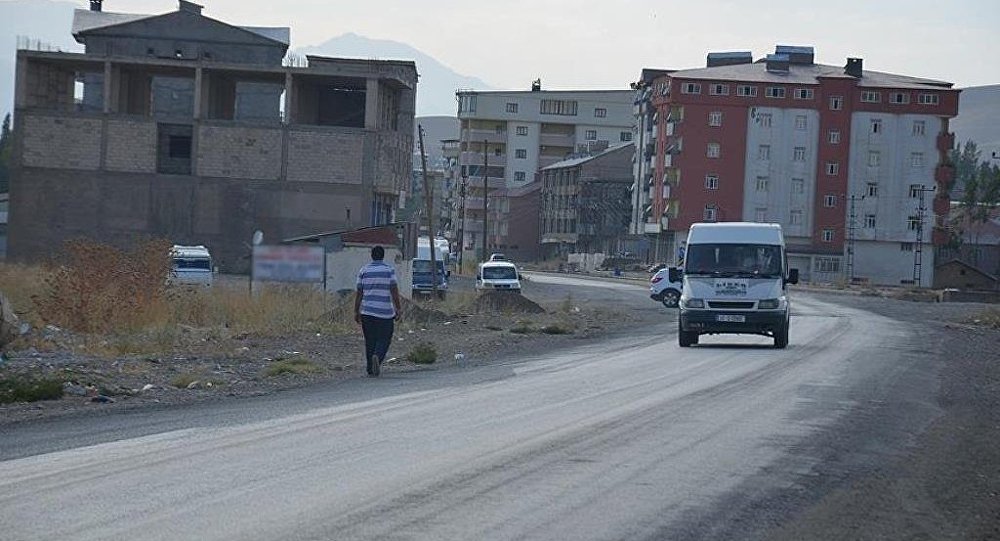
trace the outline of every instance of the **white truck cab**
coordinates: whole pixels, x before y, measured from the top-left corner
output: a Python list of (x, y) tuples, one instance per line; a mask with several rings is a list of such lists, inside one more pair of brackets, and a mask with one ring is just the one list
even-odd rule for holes
[(172, 271), (170, 281), (176, 284), (198, 285), (211, 286), (213, 281), (213, 267), (211, 255), (206, 247), (201, 245), (194, 246), (174, 245), (171, 250)]
[(520, 274), (515, 264), (508, 261), (489, 261), (480, 264), (477, 270), (476, 282), (475, 286), (477, 290), (492, 290), (509, 291), (521, 293)]
[(787, 285), (798, 283), (798, 269), (788, 269), (782, 230), (779, 224), (731, 222), (729, 223), (694, 223), (689, 231), (683, 268), (672, 272), (682, 274), (678, 340), (681, 347), (697, 344), (701, 334), (756, 334), (773, 337), (775, 348), (785, 348), (788, 344), (790, 313)]

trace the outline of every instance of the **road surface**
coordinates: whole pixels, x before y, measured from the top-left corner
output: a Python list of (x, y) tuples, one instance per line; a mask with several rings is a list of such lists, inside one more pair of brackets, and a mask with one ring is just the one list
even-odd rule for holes
[[(662, 311), (662, 322), (638, 328), (629, 336), (537, 358), (511, 359), (503, 363), (406, 373), (221, 404), (13, 426), (0, 435), (0, 536), (4, 539), (284, 540), (295, 539), (580, 539), (754, 538), (787, 519), (792, 510), (773, 495), (807, 491), (818, 470), (830, 471), (824, 448), (817, 445), (871, 402), (899, 401), (900, 411), (885, 419), (865, 420), (862, 433), (853, 435), (864, 454), (856, 463), (838, 464), (844, 475), (894, 455), (909, 435), (934, 414), (907, 326), (886, 317), (831, 304), (805, 294), (796, 294), (789, 349), (774, 350), (764, 337), (703, 337), (701, 346), (681, 350), (676, 343), (676, 317), (646, 298), (641, 286), (534, 275), (532, 287), (571, 288), (585, 298), (636, 299), (639, 309)], [(760, 512), (739, 512), (757, 505)]]

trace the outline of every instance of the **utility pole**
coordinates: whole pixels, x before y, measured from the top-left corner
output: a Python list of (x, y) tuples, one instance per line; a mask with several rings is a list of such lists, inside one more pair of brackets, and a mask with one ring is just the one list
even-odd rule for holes
[(466, 202), (467, 175), (463, 175), (461, 180), (460, 189), (461, 204), (459, 216), (459, 251), (458, 255), (459, 261), (459, 268), (460, 272), (464, 272), (464, 250), (465, 244), (464, 240), (465, 228)]
[(436, 263), (437, 249), (435, 241), (433, 202), (433, 186), (428, 180), (426, 158), (424, 146), (424, 131), (421, 125), (418, 124), (418, 131), (425, 199), (427, 212), (428, 239), (429, 239), (431, 271), (432, 290), (435, 300), (438, 296), (438, 279)]
[(914, 188), (918, 193), (918, 202), (919, 200), (917, 219), (916, 242), (914, 253), (914, 264), (913, 279), (915, 287), (921, 287), (922, 271), (922, 252), (924, 221), (924, 215), (926, 210), (925, 203), (925, 193), (935, 191), (936, 187), (928, 188), (922, 185), (918, 188)]
[(850, 208), (848, 232), (847, 259), (847, 272), (849, 285), (854, 283), (854, 259), (855, 249), (856, 227), (856, 213), (855, 206), (856, 196), (852, 194), (850, 197)]
[(482, 177), (483, 179), (483, 209), (482, 260), (485, 263), (488, 259), (487, 251), (488, 229), (488, 214), (487, 210), (489, 193), (488, 192), (488, 140), (484, 139), (484, 147), (483, 151), (484, 157), (484, 164)]

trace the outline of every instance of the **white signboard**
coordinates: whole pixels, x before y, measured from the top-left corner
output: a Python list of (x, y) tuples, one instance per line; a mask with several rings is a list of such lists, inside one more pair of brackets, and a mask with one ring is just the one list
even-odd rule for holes
[(253, 264), (252, 277), (254, 281), (298, 282), (319, 283), (324, 281), (325, 261), (325, 252), (323, 246), (285, 245), (259, 245), (253, 247)]

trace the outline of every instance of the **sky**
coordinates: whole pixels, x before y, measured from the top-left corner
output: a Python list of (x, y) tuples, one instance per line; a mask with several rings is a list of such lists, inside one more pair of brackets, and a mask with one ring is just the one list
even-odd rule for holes
[[(238, 25), (291, 26), (293, 48), (314, 45), (347, 32), (408, 43), (462, 74), (476, 76), (499, 89), (528, 89), (532, 80), (541, 77), (545, 89), (627, 88), (643, 68), (701, 68), (709, 51), (751, 50), (756, 58), (773, 51), (775, 43), (816, 46), (817, 62), (842, 65), (848, 56), (864, 58), (866, 69), (947, 80), (961, 87), (1000, 83), (1000, 8), (994, 0), (837, 0), (773, 0), (766, 3), (729, 0), (511, 0), (488, 2), (438, 0), (203, 0), (205, 15)], [(105, 11), (158, 13), (176, 10), (176, 0), (104, 0)], [(87, 0), (75, 0), (84, 9)]]

